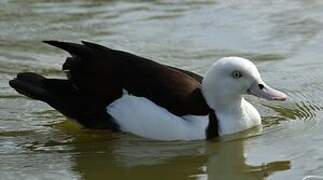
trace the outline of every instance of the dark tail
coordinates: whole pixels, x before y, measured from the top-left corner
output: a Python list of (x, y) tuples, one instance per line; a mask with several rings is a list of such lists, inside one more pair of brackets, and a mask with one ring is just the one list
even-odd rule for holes
[(9, 82), (10, 86), (12, 87), (18, 92), (22, 94), (31, 98), (45, 101), (45, 99), (52, 99), (51, 95), (49, 93), (44, 87), (44, 82), (46, 79), (38, 74), (26, 72), (27, 73), (19, 73), (16, 78), (10, 81)]
[(106, 105), (100, 102), (100, 100), (94, 97), (88, 96), (84, 96), (80, 95), (73, 85), (69, 80), (57, 79), (48, 79), (38, 74), (29, 72), (20, 73), (13, 80), (9, 81), (10, 86), (20, 93), (31, 98), (43, 101), (45, 102), (66, 116), (73, 119), (77, 121), (82, 125), (88, 128), (95, 128), (100, 129), (107, 128), (117, 130), (118, 128), (116, 124), (114, 124), (112, 117), (106, 113), (105, 109)]

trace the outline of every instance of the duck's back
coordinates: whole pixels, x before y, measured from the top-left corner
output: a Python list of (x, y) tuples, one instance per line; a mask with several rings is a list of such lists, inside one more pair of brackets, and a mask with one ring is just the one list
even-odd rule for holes
[[(67, 58), (63, 66), (63, 70), (67, 72), (68, 80), (48, 79), (33, 73), (23, 73), (19, 75), (10, 84), (19, 92), (30, 97), (44, 101), (65, 115), (75, 119), (85, 126), (96, 128), (95, 121), (100, 121), (101, 118), (109, 119), (110, 115), (105, 112), (105, 108), (111, 103), (121, 97), (123, 89), (136, 96), (143, 97), (164, 108), (175, 115), (181, 116), (189, 114), (196, 115), (205, 115), (209, 113), (209, 108), (204, 99), (200, 87), (201, 77), (194, 73), (160, 64), (145, 58), (139, 57), (132, 54), (87, 42), (80, 44), (52, 41), (46, 41), (46, 43), (60, 48), (70, 53), (72, 56)], [(107, 127), (111, 127), (110, 123)]]
[[(47, 42), (50, 44), (61, 48), (70, 52), (73, 56), (69, 58), (68, 57), (62, 68), (68, 72), (69, 78), (83, 94), (89, 94), (98, 96), (103, 99), (108, 104), (121, 97), (122, 89), (126, 89), (131, 94), (136, 96), (145, 97), (157, 104), (165, 108), (176, 115), (195, 114), (200, 115), (208, 113), (208, 107), (202, 95), (200, 87), (200, 82), (201, 78), (194, 74), (189, 72), (183, 73), (184, 71), (160, 64), (156, 62), (121, 51), (111, 49), (91, 43), (86, 42), (82, 45), (58, 42)], [(189, 75), (185, 73), (190, 73)]]

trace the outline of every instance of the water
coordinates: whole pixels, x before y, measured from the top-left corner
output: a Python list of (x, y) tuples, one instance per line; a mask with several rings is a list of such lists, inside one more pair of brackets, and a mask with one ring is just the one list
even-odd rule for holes
[[(88, 1), (2, 0), (0, 4), (0, 173), (1, 179), (203, 179), (300, 179), (308, 175), (323, 175), (323, 125), (321, 121), (323, 116), (323, 56), (322, 52), (323, 32), (323, 2), (317, 0), (237, 1), (179, 1), (104, 1), (94, 0)], [(108, 131), (85, 130), (74, 124), (45, 104), (19, 95), (8, 86), (8, 81), (21, 71), (34, 71), (50, 77), (65, 77), (60, 68), (67, 54), (39, 42), (48, 39), (71, 41), (89, 40), (112, 47), (132, 52), (171, 65), (203, 74), (212, 62), (220, 57), (232, 55), (248, 58), (257, 64), (264, 79), (271, 85), (287, 93), (290, 97), (287, 102), (270, 102), (251, 97), (247, 97), (259, 110), (263, 118), (264, 130), (260, 131), (256, 129), (230, 137), (226, 137), (210, 142), (201, 141), (187, 142), (167, 142), (153, 141), (126, 134), (115, 134)]]

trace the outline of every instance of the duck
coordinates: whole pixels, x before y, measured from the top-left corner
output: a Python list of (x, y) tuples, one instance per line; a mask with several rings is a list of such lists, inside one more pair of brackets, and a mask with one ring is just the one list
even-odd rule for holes
[(9, 81), (9, 85), (19, 93), (26, 96), (46, 103), (70, 119), (89, 129), (109, 129), (116, 132), (123, 132), (150, 139), (170, 141), (177, 140), (187, 140), (212, 139), (220, 136), (237, 133), (261, 125), (261, 116), (255, 107), (245, 99), (245, 95), (251, 95), (269, 100), (283, 101), (287, 99), (286, 94), (267, 85), (262, 79), (256, 65), (249, 60), (241, 57), (223, 57), (214, 62), (203, 76), (193, 72), (167, 65), (123, 51), (114, 49), (91, 42), (83, 41), (76, 43), (57, 41), (42, 41), (47, 44), (65, 50), (69, 55), (62, 66), (62, 71), (66, 73), (66, 78), (48, 78), (33, 72), (19, 72), (16, 77)]

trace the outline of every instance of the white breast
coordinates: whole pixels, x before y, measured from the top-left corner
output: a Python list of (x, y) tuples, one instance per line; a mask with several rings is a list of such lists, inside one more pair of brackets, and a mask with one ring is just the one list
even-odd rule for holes
[(258, 112), (254, 107), (253, 105), (252, 105), (243, 98), (242, 97), (241, 103), (235, 103), (230, 106), (230, 108), (224, 108), (218, 111), (217, 110), (217, 115), (219, 122), (219, 133), (221, 136), (223, 135), (236, 133), (253, 127), (261, 125), (261, 118)]
[(107, 112), (112, 115), (116, 122), (120, 127), (121, 131), (133, 133), (133, 134), (147, 138), (159, 140), (185, 140), (206, 139), (206, 130), (209, 121), (208, 116), (200, 116), (188, 115), (180, 117), (173, 114), (168, 111), (164, 108), (157, 105), (148, 99), (143, 97), (138, 97), (125, 94), (123, 96), (112, 103), (107, 107)]

